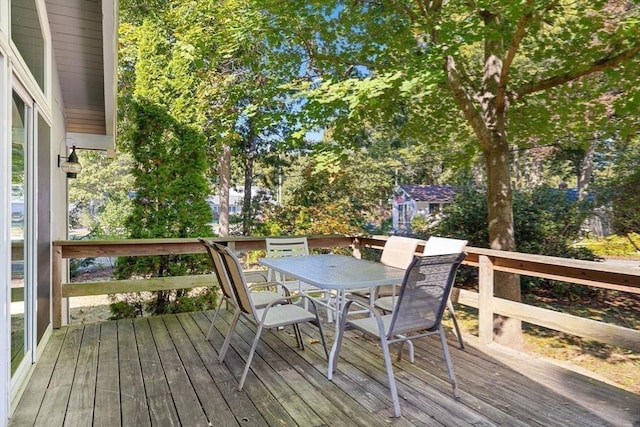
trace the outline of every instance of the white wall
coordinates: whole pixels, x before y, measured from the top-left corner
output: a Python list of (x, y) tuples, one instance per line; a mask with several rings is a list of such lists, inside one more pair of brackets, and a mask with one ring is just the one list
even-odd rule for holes
[[(63, 104), (62, 96), (58, 76), (54, 65), (52, 76), (52, 110), (53, 122), (51, 132), (52, 136), (51, 155), (51, 161), (55, 163), (52, 167), (51, 188), (51, 209), (52, 233), (51, 240), (66, 240), (68, 236), (68, 212), (67, 208), (68, 188), (68, 180), (65, 173), (57, 165), (58, 155), (67, 156), (66, 135)], [(68, 318), (63, 314), (68, 313), (67, 299), (63, 299), (62, 311), (64, 324), (68, 323)], [(63, 282), (68, 282), (68, 269), (65, 262), (65, 268), (62, 269), (64, 275)], [(55, 66), (55, 58), (53, 60)]]

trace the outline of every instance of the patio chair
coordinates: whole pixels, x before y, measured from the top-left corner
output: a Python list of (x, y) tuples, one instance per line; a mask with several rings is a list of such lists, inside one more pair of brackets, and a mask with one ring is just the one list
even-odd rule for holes
[[(385, 243), (381, 255), (380, 262), (388, 266), (405, 269), (410, 265), (414, 258), (416, 250), (420, 240), (413, 238), (398, 236), (391, 236)], [(380, 286), (374, 289), (364, 289), (351, 291), (351, 293), (362, 297), (369, 298), (369, 304), (373, 304), (376, 299), (383, 295), (390, 295), (394, 300), (400, 284), (394, 285)]]
[[(277, 257), (300, 256), (304, 256), (309, 255), (308, 243), (307, 238), (303, 236), (304, 237), (287, 237), (265, 238), (266, 250), (267, 256), (273, 258)], [(269, 270), (269, 279), (283, 281), (280, 272)]]
[[(266, 256), (272, 258), (309, 255), (308, 243), (307, 237), (287, 237), (265, 238), (266, 250)], [(322, 294), (322, 298), (315, 298), (322, 305), (327, 307), (327, 318), (331, 321), (333, 316), (329, 314), (333, 309), (330, 303), (332, 295), (328, 291), (302, 282), (298, 280), (293, 280), (283, 276), (279, 271), (268, 270), (267, 280), (271, 280), (282, 283), (290, 288), (294, 286), (298, 286), (298, 292), (307, 294), (311, 292)], [(308, 300), (304, 299), (305, 309), (308, 309)]]
[(331, 373), (336, 372), (340, 350), (346, 328), (355, 329), (380, 340), (393, 404), (394, 417), (399, 417), (401, 413), (396, 384), (390, 357), (389, 344), (414, 340), (428, 335), (439, 334), (444, 357), (455, 398), (460, 397), (448, 349), (445, 332), (441, 323), (442, 317), (457, 270), (465, 256), (464, 252), (453, 255), (417, 256), (406, 272), (394, 311), (387, 315), (381, 315), (372, 305), (368, 308), (374, 316), (348, 320), (347, 314), (353, 299), (345, 305), (335, 346), (335, 354), (329, 362)]
[[(306, 295), (287, 296), (268, 304), (263, 308), (257, 308), (253, 302), (239, 260), (229, 248), (225, 247), (221, 252), (236, 299), (237, 305), (229, 332), (226, 337), (218, 358), (219, 362), (223, 362), (230, 343), (231, 337), (241, 316), (256, 325), (257, 329), (239, 384), (238, 391), (242, 390), (248, 372), (263, 329), (273, 329), (293, 325), (299, 349), (304, 350), (304, 343), (298, 325), (305, 322), (313, 323), (318, 327), (322, 344), (328, 360), (328, 352), (322, 326), (314, 300)], [(290, 302), (296, 298), (307, 298), (314, 309), (314, 313), (296, 304)], [(290, 304), (281, 304), (287, 300)]]
[[(423, 255), (427, 256), (434, 255), (442, 255), (462, 252), (469, 241), (464, 240), (431, 236), (424, 245)], [(383, 296), (375, 300), (373, 305), (385, 312), (392, 312), (395, 304), (395, 297), (391, 296)], [(460, 349), (464, 349), (464, 343), (451, 299), (447, 299), (447, 307), (452, 319), (456, 336), (458, 340)]]
[[(217, 279), (222, 295), (217, 306), (208, 331), (206, 337), (209, 341), (214, 328), (215, 322), (222, 308), (222, 302), (237, 308), (235, 296), (220, 251), (224, 246), (214, 243), (201, 238), (197, 238), (205, 247), (213, 265), (213, 269)], [(256, 290), (260, 288), (274, 287), (274, 282), (264, 282), (266, 283), (254, 284), (249, 287), (255, 291), (250, 293), (253, 303), (256, 308), (263, 308), (273, 301), (281, 300), (283, 296), (290, 296), (289, 290), (282, 286), (283, 294), (267, 290)]]

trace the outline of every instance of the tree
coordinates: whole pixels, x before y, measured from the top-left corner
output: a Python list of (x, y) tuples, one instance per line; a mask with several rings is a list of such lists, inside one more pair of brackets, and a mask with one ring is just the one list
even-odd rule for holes
[[(177, 33), (156, 16), (143, 19), (139, 26), (128, 33), (134, 37), (125, 39), (137, 46), (137, 54), (130, 64), (131, 92), (127, 93), (126, 125), (120, 147), (132, 155), (133, 161), (132, 173), (136, 194), (132, 201), (132, 210), (125, 223), (130, 238), (180, 238), (211, 235), (209, 224), (212, 216), (206, 197), (209, 193), (206, 178), (206, 139), (199, 129), (192, 124), (198, 122), (198, 106), (190, 95), (195, 86), (190, 67), (193, 59)], [(202, 256), (192, 255), (122, 258), (118, 260), (116, 274), (120, 279), (137, 275), (152, 277), (177, 276), (202, 272), (207, 264)], [(182, 290), (177, 292), (159, 291), (150, 305), (154, 313), (163, 313), (170, 309), (169, 304), (186, 293)]]
[[(384, 124), (398, 111), (404, 112), (406, 132), (415, 136), (421, 131), (423, 143), (441, 144), (449, 141), (448, 135), (457, 135), (477, 147), (484, 157), (488, 206), (487, 223), (490, 248), (502, 250), (515, 250), (512, 186), (510, 172), (510, 143), (532, 146), (541, 142), (559, 140), (569, 132), (593, 135), (606, 119), (596, 114), (603, 109), (597, 94), (620, 94), (611, 107), (620, 116), (638, 115), (639, 90), (637, 83), (640, 46), (639, 11), (636, 3), (624, 1), (532, 1), (450, 2), (420, 0), (401, 2), (360, 1), (348, 2), (326, 0), (315, 2), (271, 2), (275, 23), (295, 43), (304, 48), (308, 57), (308, 79), (301, 79), (297, 87), (303, 96), (311, 98), (305, 108), (311, 126), (318, 125), (320, 117), (331, 117), (337, 140), (344, 142), (364, 118)], [(513, 300), (520, 300), (520, 288), (514, 275), (500, 275), (496, 280), (496, 296)], [(519, 342), (520, 323), (496, 319), (497, 340)]]

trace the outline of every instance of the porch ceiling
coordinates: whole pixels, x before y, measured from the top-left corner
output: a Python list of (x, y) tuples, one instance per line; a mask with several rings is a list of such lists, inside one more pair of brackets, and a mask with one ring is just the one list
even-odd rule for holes
[(116, 47), (117, 0), (45, 0), (52, 37), (52, 43), (58, 75), (62, 92), (67, 132), (115, 136), (116, 63), (117, 53)]

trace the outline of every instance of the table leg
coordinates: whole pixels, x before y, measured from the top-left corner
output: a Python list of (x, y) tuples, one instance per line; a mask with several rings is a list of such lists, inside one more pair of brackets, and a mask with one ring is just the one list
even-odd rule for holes
[(339, 290), (336, 297), (336, 301), (335, 332), (334, 338), (331, 350), (329, 354), (328, 365), (327, 378), (332, 381), (332, 374), (333, 376), (332, 368), (334, 364), (333, 362), (337, 351), (337, 338), (341, 321), (342, 314), (343, 308), (345, 304), (345, 290)]

